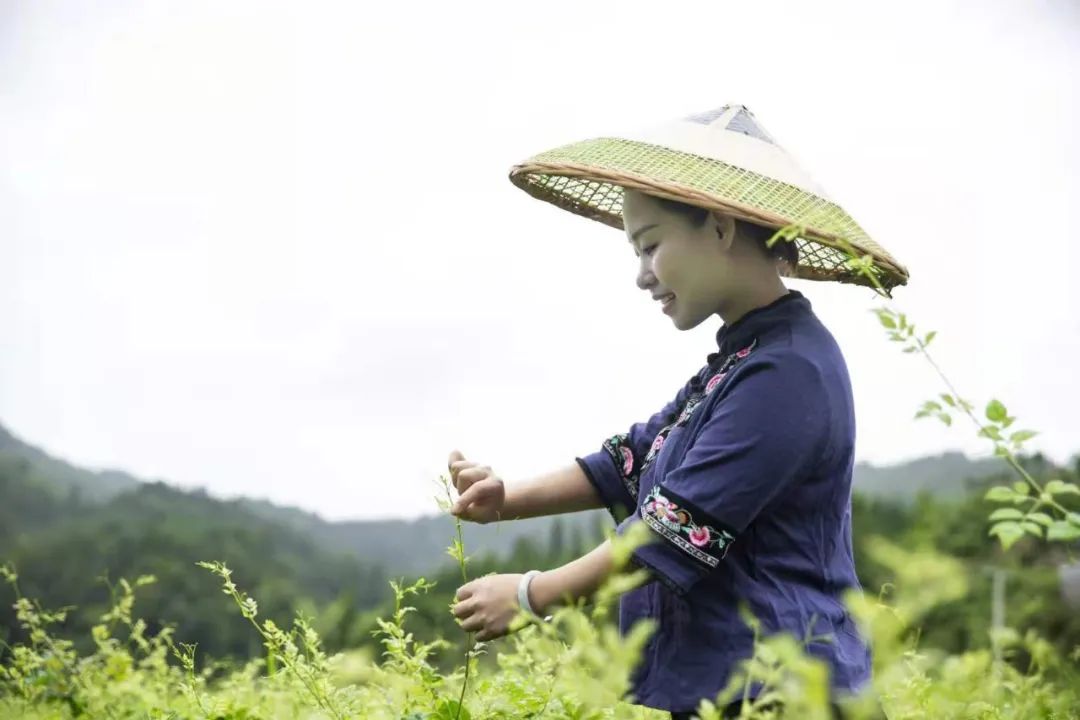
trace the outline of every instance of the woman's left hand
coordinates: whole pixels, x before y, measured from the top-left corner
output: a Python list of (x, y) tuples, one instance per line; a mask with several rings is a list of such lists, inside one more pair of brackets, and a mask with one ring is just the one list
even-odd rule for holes
[(486, 641), (502, 637), (508, 633), (510, 624), (520, 609), (517, 597), (517, 588), (523, 574), (497, 574), (479, 578), (459, 587), (454, 598), (459, 601), (453, 606), (453, 613), (465, 631), (478, 633), (475, 638), (479, 641)]

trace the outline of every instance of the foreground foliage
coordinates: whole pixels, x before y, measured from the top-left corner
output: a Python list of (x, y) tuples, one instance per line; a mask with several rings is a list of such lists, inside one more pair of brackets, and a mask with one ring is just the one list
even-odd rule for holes
[[(137, 590), (154, 582), (149, 576), (117, 583), (113, 606), (92, 630), (93, 651), (81, 654), (55, 631), (66, 611), (47, 611), (20, 595), (14, 569), (3, 570), (28, 640), (11, 647), (0, 670), (0, 718), (49, 718), (376, 718), (449, 720), (453, 718), (667, 718), (666, 714), (624, 702), (631, 670), (653, 627), (644, 622), (624, 639), (608, 620), (619, 593), (642, 580), (641, 573), (613, 575), (593, 604), (560, 608), (548, 624), (520, 615), (518, 632), (492, 643), (475, 643), (467, 654), (470, 681), (465, 684), (466, 658), (452, 672), (440, 672), (429, 660), (446, 641), (418, 642), (407, 627), (413, 601), (434, 587), (423, 578), (411, 584), (391, 583), (395, 598), (394, 612), (377, 622), (381, 656), (359, 650), (327, 655), (309, 620), (299, 615), (288, 630), (260, 617), (257, 602), (233, 583), (230, 569), (218, 563), (200, 563), (213, 573), (264, 647), (265, 656), (239, 665), (204, 660), (193, 646), (176, 643), (171, 627), (150, 636), (134, 611)], [(872, 595), (851, 595), (848, 603), (875, 649), (875, 682), (872, 691), (848, 704), (851, 717), (870, 717), (875, 694), (891, 718), (1080, 718), (1080, 646), (1065, 658), (1043, 637), (1008, 629), (995, 632), (990, 647), (957, 654), (921, 649), (915, 629), (928, 612), (969, 592), (957, 560), (928, 551), (912, 552), (878, 537), (868, 544), (875, 561), (893, 570), (898, 581), (887, 603)], [(779, 635), (760, 638), (755, 652), (716, 703), (739, 700), (749, 682), (765, 682), (765, 695), (745, 705), (743, 718), (772, 717), (759, 708), (765, 700), (778, 698), (787, 702), (787, 717), (826, 718), (827, 667), (804, 653), (795, 638)], [(620, 561), (644, 536), (613, 537)], [(719, 717), (712, 703), (704, 702), (699, 712), (703, 720)]]

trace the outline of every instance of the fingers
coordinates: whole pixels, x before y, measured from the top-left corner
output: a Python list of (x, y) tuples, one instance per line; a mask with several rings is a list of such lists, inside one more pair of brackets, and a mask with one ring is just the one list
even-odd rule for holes
[(467, 632), (474, 632), (484, 629), (486, 620), (479, 611), (479, 598), (473, 597), (471, 588), (466, 585), (458, 589), (455, 597), (460, 600), (452, 609), (453, 615), (458, 619), (460, 627)]
[(482, 480), (470, 485), (460, 496), (451, 509), (451, 513), (455, 515), (461, 514), (470, 504), (474, 503), (481, 502), (492, 497), (497, 488), (495, 483)]
[[(460, 627), (467, 632), (476, 632), (484, 629), (485, 625), (485, 620), (478, 615), (474, 615), (460, 622)], [(482, 639), (478, 634), (477, 638), (478, 640)]]
[(490, 468), (486, 466), (476, 466), (472, 467), (467, 467), (461, 470), (458, 474), (458, 482), (461, 491), (465, 491), (472, 485), (486, 478), (492, 474)]
[(460, 494), (464, 493), (473, 485), (493, 475), (492, 469), (488, 466), (481, 466), (474, 463), (468, 463), (468, 465), (462, 465), (456, 472), (456, 477), (455, 486)]
[(452, 469), (453, 463), (464, 460), (464, 455), (460, 451), (455, 449), (449, 454), (447, 464), (448, 462), (448, 468)]
[[(477, 598), (456, 604), (452, 612), (458, 620), (459, 625), (465, 632), (486, 632), (488, 623), (487, 619), (481, 611), (480, 613), (479, 602)], [(478, 635), (478, 640), (483, 638)]]
[(475, 612), (477, 601), (470, 598), (471, 599), (464, 600), (455, 604), (452, 611), (454, 616), (459, 619), (467, 618)]
[(450, 472), (452, 483), (456, 486), (457, 478), (456, 480), (457, 470), (454, 464), (465, 460), (464, 455), (459, 450), (455, 449), (450, 452), (447, 462), (448, 469)]
[(465, 460), (460, 460), (451, 463), (449, 467), (452, 481), (456, 489), (460, 492), (467, 488), (461, 487), (461, 473), (468, 469), (471, 469), (477, 466), (477, 463)]

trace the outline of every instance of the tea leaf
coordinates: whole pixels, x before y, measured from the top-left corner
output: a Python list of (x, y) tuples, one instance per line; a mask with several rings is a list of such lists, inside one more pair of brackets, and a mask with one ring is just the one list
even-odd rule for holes
[(1015, 493), (1011, 487), (1005, 486), (996, 486), (989, 489), (985, 495), (985, 499), (994, 502), (1011, 502), (1015, 496)]
[(1010, 434), (1009, 441), (1014, 444), (1018, 445), (1038, 435), (1038, 431), (1024, 430), (1019, 430)]
[(1003, 421), (1007, 416), (1007, 412), (1005, 406), (996, 399), (989, 402), (986, 409), (986, 416), (989, 421), (997, 423)]
[(1018, 522), (1012, 521), (1006, 521), (995, 524), (989, 531), (989, 535), (998, 537), (1004, 549), (1007, 550), (1025, 534), (1025, 530)]
[(1037, 537), (1042, 538), (1043, 528), (1039, 523), (1028, 521), (1022, 521), (1021, 525), (1027, 533), (1031, 534)]
[(1054, 541), (1068, 541), (1080, 538), (1080, 526), (1067, 521), (1055, 521), (1047, 530), (1047, 539)]
[(1054, 521), (1053, 518), (1045, 513), (1039, 512), (1034, 512), (1027, 515), (1026, 519), (1037, 522), (1046, 527), (1052, 525)]
[(1063, 494), (1075, 494), (1080, 495), (1080, 486), (1074, 483), (1070, 483), (1059, 480), (1050, 480), (1044, 488), (1045, 492), (1052, 496)]

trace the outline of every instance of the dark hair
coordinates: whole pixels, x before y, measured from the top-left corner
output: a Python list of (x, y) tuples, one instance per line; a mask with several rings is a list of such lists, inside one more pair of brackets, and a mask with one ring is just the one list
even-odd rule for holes
[[(773, 229), (736, 218), (735, 223), (737, 233), (756, 243), (766, 254), (777, 260), (785, 261), (793, 270), (797, 265), (799, 258), (799, 251), (794, 242), (780, 239), (769, 248), (767, 242), (775, 232)], [(695, 227), (701, 227), (709, 219), (710, 211), (705, 208), (668, 199), (654, 196), (662, 207), (685, 218)]]

